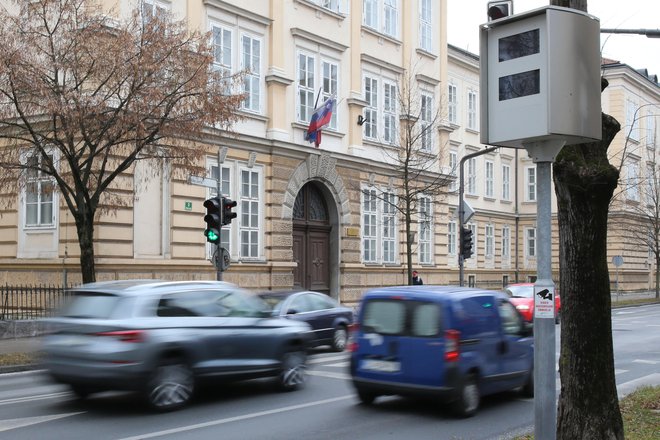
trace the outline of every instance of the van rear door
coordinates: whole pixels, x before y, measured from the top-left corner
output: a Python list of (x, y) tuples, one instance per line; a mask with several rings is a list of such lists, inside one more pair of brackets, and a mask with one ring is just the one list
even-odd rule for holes
[(442, 317), (441, 306), (433, 302), (392, 298), (372, 298), (364, 302), (361, 319), (356, 364), (356, 373), (362, 377), (375, 380), (383, 380), (425, 386), (442, 386), (444, 373), (444, 357), (445, 345), (442, 336)]

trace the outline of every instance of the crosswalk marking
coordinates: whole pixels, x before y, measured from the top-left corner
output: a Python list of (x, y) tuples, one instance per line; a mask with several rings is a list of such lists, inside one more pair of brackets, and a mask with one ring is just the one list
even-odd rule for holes
[(0, 420), (0, 432), (6, 431), (19, 428), (33, 425), (72, 416), (85, 413), (84, 411), (82, 412), (78, 412), (43, 416), (29, 417), (13, 419)]

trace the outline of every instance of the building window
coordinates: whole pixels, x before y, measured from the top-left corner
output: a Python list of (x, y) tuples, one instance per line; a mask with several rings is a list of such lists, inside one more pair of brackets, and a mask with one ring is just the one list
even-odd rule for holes
[[(368, 27), (392, 37), (398, 37), (398, 0), (364, 0), (363, 5), (363, 24)], [(380, 24), (382, 22), (382, 30)]]
[(25, 197), (24, 201), (25, 205), (25, 226), (30, 228), (51, 227), (55, 225), (55, 202), (54, 195), (55, 183), (54, 179), (42, 171), (44, 167), (42, 158), (40, 154), (35, 154), (27, 157), (27, 171)]
[(511, 169), (510, 165), (506, 164), (502, 164), (502, 200), (506, 201), (510, 200), (510, 180), (511, 172), (510, 174)]
[[(238, 202), (233, 211), (237, 213), (237, 217), (231, 224), (221, 228), (219, 246), (228, 249), (233, 259), (238, 259), (243, 261), (261, 259), (263, 258), (262, 232), (263, 228), (262, 209), (263, 169), (258, 166), (247, 168), (236, 163), (223, 163), (219, 169), (217, 163), (211, 162), (209, 168), (209, 177), (213, 179), (220, 179), (220, 194)], [(207, 252), (209, 258), (215, 250), (215, 245), (207, 245)], [(215, 190), (211, 190), (209, 197), (216, 196)]]
[[(362, 191), (362, 232), (363, 262), (368, 263), (385, 263), (392, 264), (397, 262), (397, 218), (396, 197), (394, 193), (384, 192), (379, 195), (379, 191), (375, 188), (367, 188)], [(379, 218), (383, 219), (379, 227)]]
[(433, 141), (433, 132), (432, 128), (433, 112), (433, 97), (429, 95), (423, 94), (421, 96), (420, 122), (421, 134), (421, 150), (428, 152), (432, 151)]
[(476, 158), (471, 158), (467, 160), (467, 175), (466, 190), (466, 194), (472, 195), (476, 195)]
[(492, 258), (494, 255), (494, 225), (486, 225), (485, 230), (485, 254), (486, 258)]
[(525, 201), (532, 202), (536, 201), (536, 168), (537, 167), (534, 166), (525, 168), (526, 182), (525, 197)]
[(629, 200), (634, 201), (639, 201), (639, 189), (638, 185), (639, 173), (639, 163), (636, 161), (629, 161), (626, 165), (626, 193)]
[(467, 114), (468, 118), (467, 124), (467, 128), (473, 130), (478, 130), (477, 115), (477, 93), (473, 91), (468, 91), (468, 110)]
[(432, 206), (430, 197), (420, 196), (418, 201), (419, 205), (419, 258), (420, 264), (432, 264), (432, 233), (433, 229), (432, 224)]
[(458, 153), (455, 151), (449, 151), (449, 172), (454, 178), (451, 182), (449, 187), (450, 191), (456, 191), (458, 188), (457, 174), (458, 162)]
[(653, 112), (653, 110), (649, 110), (646, 117), (647, 131), (646, 144), (649, 149), (656, 149), (656, 116)]
[(247, 169), (241, 171), (240, 211), (241, 219), (239, 227), (240, 244), (240, 257), (243, 259), (255, 259), (259, 257), (260, 216), (260, 176), (258, 172)]
[(365, 108), (364, 137), (371, 139), (377, 139), (378, 135), (377, 129), (378, 113), (378, 80), (370, 77), (365, 77), (364, 85), (365, 87), (365, 100), (367, 104)]
[(302, 122), (309, 122), (314, 109), (315, 101), (315, 57), (304, 53), (299, 53), (298, 58), (298, 120)]
[(507, 286), (508, 286), (509, 282), (509, 276), (507, 275), (503, 275), (502, 278), (502, 286), (503, 288)]
[[(380, 141), (398, 146), (397, 122), (398, 118), (398, 91), (396, 83), (392, 78), (381, 77), (377, 74), (367, 73), (364, 77), (364, 95), (367, 106), (364, 109), (364, 115), (363, 134), (365, 139)], [(382, 135), (382, 139), (378, 138)]]
[(456, 255), (457, 239), (458, 241), (457, 234), (457, 223), (454, 221), (450, 221), (448, 224), (448, 238), (447, 236), (448, 255)]
[[(326, 60), (322, 60), (322, 93), (324, 102), (331, 98), (336, 98), (338, 93), (339, 71), (339, 66), (337, 63)], [(329, 123), (328, 128), (336, 130), (337, 128), (337, 116), (338, 112), (336, 106), (333, 112)]]
[(223, 78), (229, 78), (232, 73), (232, 31), (217, 25), (211, 25), (213, 52), (214, 59), (213, 64), (214, 68), (220, 72)]
[(536, 257), (536, 228), (527, 228), (525, 231), (525, 237), (526, 249), (527, 257), (532, 258)]
[(242, 35), (242, 66), (245, 71), (244, 86), (245, 99), (243, 102), (244, 109), (256, 112), (260, 112), (261, 54), (261, 40), (248, 35)]
[(383, 238), (383, 263), (396, 263), (396, 216), (397, 212), (396, 205), (396, 196), (392, 193), (383, 193), (383, 226), (382, 230)]
[(494, 162), (489, 160), (485, 161), (485, 196), (492, 198), (494, 197)]
[(476, 276), (471, 274), (472, 275), (468, 275), (468, 287), (472, 288), (476, 287)]
[(454, 84), (449, 84), (448, 89), (448, 119), (450, 123), (458, 125), (458, 119), (457, 114), (458, 116), (457, 108), (458, 104), (457, 97), (457, 88)]
[(511, 235), (509, 226), (505, 225), (502, 229), (502, 245), (501, 254), (503, 260), (508, 260), (510, 257)]
[(169, 13), (170, 9), (169, 3), (164, 1), (158, 0), (143, 0), (142, 5), (142, 18), (144, 23), (148, 23), (153, 17), (158, 16), (164, 16)]
[(396, 128), (397, 100), (397, 88), (395, 83), (384, 82), (384, 89), (383, 122), (383, 133), (384, 141), (393, 144), (397, 144), (396, 139), (396, 134), (397, 126)]
[(432, 0), (420, 0), (420, 48), (428, 52), (432, 52)]
[(341, 12), (340, 7), (340, 0), (316, 0), (318, 4), (324, 8), (336, 13), (340, 13)]
[(635, 141), (639, 141), (640, 132), (639, 127), (639, 122), (637, 119), (637, 113), (638, 107), (636, 103), (629, 99), (626, 102), (626, 118), (625, 135), (630, 139)]

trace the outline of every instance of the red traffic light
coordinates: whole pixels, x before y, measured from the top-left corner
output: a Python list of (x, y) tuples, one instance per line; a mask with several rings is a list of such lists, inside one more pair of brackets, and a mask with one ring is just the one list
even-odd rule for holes
[(237, 202), (230, 199), (226, 197), (222, 197), (222, 225), (226, 225), (230, 224), (233, 219), (237, 217), (236, 213), (231, 210), (237, 206)]

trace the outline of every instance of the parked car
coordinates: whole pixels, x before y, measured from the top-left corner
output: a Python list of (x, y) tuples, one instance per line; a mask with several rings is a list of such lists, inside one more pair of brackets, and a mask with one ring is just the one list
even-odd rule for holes
[(506, 295), (500, 292), (453, 286), (403, 286), (374, 289), (366, 292), (361, 301), (357, 321), (352, 330), (349, 345), (352, 382), (359, 398), (365, 404), (371, 404), (380, 395), (432, 396), (450, 405), (458, 415), (465, 417), (476, 414), (482, 396), (503, 391), (520, 388), (525, 396), (533, 396), (533, 347), (532, 326), (526, 323)]
[[(518, 283), (507, 285), (504, 290), (509, 296), (511, 301), (521, 313), (524, 319), (528, 322), (533, 322), (534, 318), (534, 283)], [(561, 301), (559, 293), (556, 288), (554, 293), (555, 307), (555, 323), (559, 324), (561, 317)]]
[(336, 300), (326, 295), (318, 292), (308, 291), (288, 291), (284, 292), (265, 292), (258, 294), (265, 302), (271, 306), (273, 316), (281, 317), (308, 323), (312, 328), (311, 346), (330, 345), (334, 351), (342, 352), (345, 348), (348, 338), (348, 328), (353, 322), (354, 309), (340, 305)]
[(268, 308), (258, 297), (232, 284), (221, 282), (163, 282), (151, 280), (135, 281), (94, 282), (75, 289), (70, 300), (57, 317), (46, 320), (50, 331), (43, 342), (44, 366), (56, 381), (70, 385), (75, 394), (82, 398), (94, 392), (108, 390), (141, 390), (150, 406), (158, 410), (170, 410), (178, 408), (189, 402), (199, 381), (208, 378), (239, 379), (275, 376), (283, 390), (292, 390), (304, 385), (306, 356), (310, 327), (305, 323), (272, 317)]

